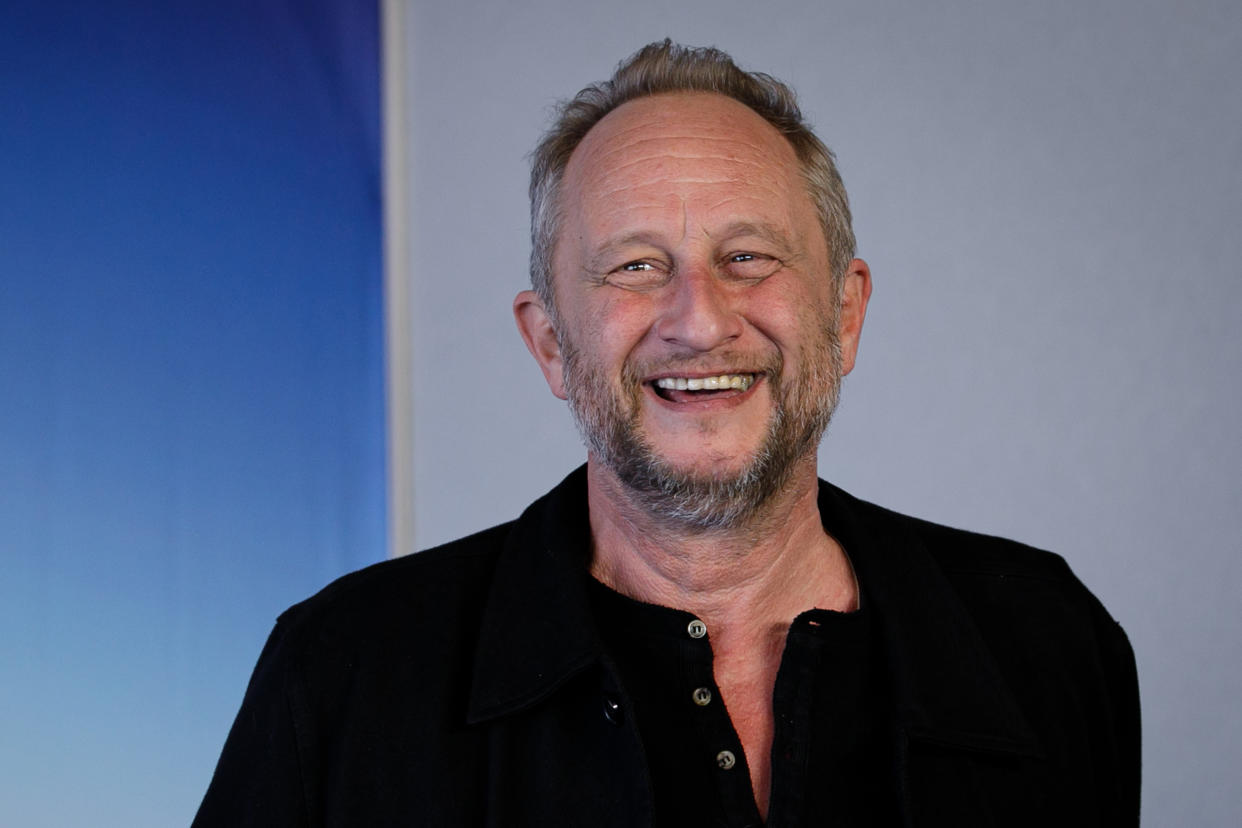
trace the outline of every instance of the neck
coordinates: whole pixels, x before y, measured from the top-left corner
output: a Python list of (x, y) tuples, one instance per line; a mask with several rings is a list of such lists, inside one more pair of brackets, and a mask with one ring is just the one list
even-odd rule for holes
[(691, 612), (706, 624), (712, 647), (714, 676), (749, 761), (752, 789), (760, 813), (766, 817), (770, 787), (769, 755), (775, 730), (772, 695), (788, 629), (796, 616), (812, 607), (850, 612), (858, 607), (858, 590), (850, 563), (840, 545), (824, 531), (817, 506), (818, 485), (813, 456), (792, 473), (789, 484), (754, 519), (743, 525), (713, 530), (689, 530), (638, 507), (616, 478), (592, 457), (588, 463), (588, 496), (593, 545), (591, 574), (610, 587), (633, 598)]
[(670, 523), (665, 517), (641, 508), (612, 473), (593, 458), (588, 463), (589, 508), (593, 542), (592, 575), (614, 589), (636, 599), (693, 612), (710, 626), (715, 644), (727, 630), (785, 627), (801, 612), (815, 607), (848, 611), (857, 607), (857, 591), (850, 565), (840, 545), (824, 531), (817, 506), (818, 485), (813, 455), (799, 463), (786, 487), (745, 523), (718, 529), (696, 529)]

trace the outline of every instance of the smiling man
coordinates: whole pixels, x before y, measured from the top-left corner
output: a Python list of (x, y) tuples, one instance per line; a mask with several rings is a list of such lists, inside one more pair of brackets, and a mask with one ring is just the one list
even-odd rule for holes
[[(557, 396), (567, 398), (589, 448), (588, 479), (598, 502), (631, 501), (660, 525), (712, 530), (735, 529), (773, 511), (772, 498), (813, 495), (816, 484), (815, 450), (836, 402), (840, 376), (851, 368), (870, 290), (870, 274), (862, 261), (830, 262), (829, 242), (791, 144), (754, 110), (719, 93), (673, 92), (628, 101), (603, 117), (574, 150), (558, 183), (557, 218), (534, 217), (561, 225), (552, 237), (551, 273), (536, 275), (537, 291), (520, 294), (514, 307), (523, 336)], [(821, 150), (827, 178), (840, 187), (830, 156)], [(848, 228), (833, 244), (852, 250)]]
[(871, 273), (855, 254), (847, 201), (832, 155), (804, 123), (789, 89), (768, 76), (743, 72), (718, 50), (684, 48), (666, 42), (648, 46), (565, 105), (535, 153), (532, 180), (532, 282), (513, 304), (519, 329), (553, 393), (568, 402), (587, 448), (587, 463), (510, 524), (345, 578), (282, 615), (263, 653), (196, 825), (301, 825), (1134, 825), (1138, 819), (1138, 705), (1132, 653), (1122, 631), (1057, 556), (1012, 542), (942, 527), (866, 504), (817, 479), (817, 448), (855, 358), (871, 291)]

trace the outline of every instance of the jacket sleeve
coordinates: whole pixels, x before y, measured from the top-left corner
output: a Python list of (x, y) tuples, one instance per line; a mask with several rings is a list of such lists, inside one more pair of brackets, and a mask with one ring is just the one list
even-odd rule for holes
[(1117, 764), (1117, 825), (1138, 826), (1140, 822), (1141, 766), (1141, 717), (1138, 678), (1134, 653), (1126, 634), (1119, 624), (1109, 618), (1108, 622), (1113, 626), (1112, 646), (1103, 656), (1110, 662), (1106, 668), (1114, 686), (1110, 688), (1113, 707)]
[(308, 826), (312, 823), (304, 777), (294, 699), (290, 691), (294, 673), (287, 631), (279, 621), (264, 647), (250, 681), (239, 712), (232, 726), (208, 789), (192, 824), (193, 828), (263, 826)]

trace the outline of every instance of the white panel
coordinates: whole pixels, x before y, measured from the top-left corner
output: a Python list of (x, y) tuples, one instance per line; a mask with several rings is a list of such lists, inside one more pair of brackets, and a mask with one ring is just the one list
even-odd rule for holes
[(526, 153), (533, 147), (553, 101), (608, 75), (617, 61), (644, 43), (662, 37), (726, 48), (743, 64), (791, 81), (824, 139), (837, 151), (852, 196), (862, 253), (873, 265), (876, 287), (859, 361), (821, 455), (821, 473), (863, 497), (936, 520), (1015, 537), (1062, 553), (1132, 633), (1142, 672), (1148, 750), (1145, 810), (1150, 824), (1227, 824), (1242, 808), (1232, 777), (1242, 761), (1239, 583), (1242, 579), (1239, 409), (1242, 405), (1242, 336), (1234, 319), (1242, 300), (1242, 143), (1242, 15), (1236, 2), (1126, 3), (711, 2), (634, 2), (601, 8), (560, 0), (517, 4), (420, 4), (408, 46), (417, 116), (412, 132), (416, 202), (411, 227), (416, 305), (417, 542), (424, 547), (511, 517), (584, 457), (563, 405), (551, 397), (515, 333), (508, 304), (527, 279)]

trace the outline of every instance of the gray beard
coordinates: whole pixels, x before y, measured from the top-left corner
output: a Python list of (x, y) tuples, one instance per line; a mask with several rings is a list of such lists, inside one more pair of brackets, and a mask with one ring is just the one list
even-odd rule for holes
[(781, 384), (781, 361), (766, 367), (765, 374), (775, 406), (761, 447), (742, 470), (732, 476), (694, 474), (673, 467), (657, 454), (643, 434), (639, 422), (641, 386), (629, 362), (623, 368), (622, 385), (628, 392), (628, 400), (610, 388), (605, 378), (585, 367), (578, 349), (561, 336), (564, 379), (571, 413), (589, 451), (621, 480), (634, 504), (668, 525), (687, 530), (714, 530), (738, 528), (752, 523), (776, 494), (784, 489), (800, 460), (815, 452), (839, 400), (841, 353), (835, 330), (829, 330), (815, 354), (804, 354), (805, 371), (791, 380), (788, 391)]

